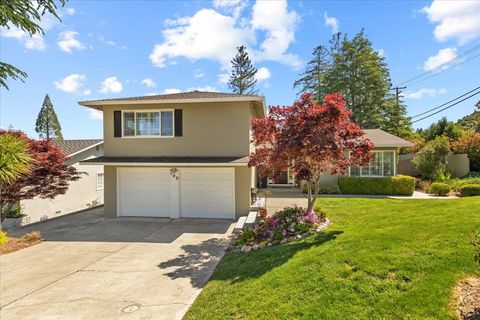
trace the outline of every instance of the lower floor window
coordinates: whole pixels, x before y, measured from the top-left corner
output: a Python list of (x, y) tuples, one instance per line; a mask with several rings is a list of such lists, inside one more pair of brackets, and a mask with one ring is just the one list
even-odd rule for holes
[(374, 151), (370, 160), (369, 164), (363, 167), (355, 166), (350, 166), (349, 171), (350, 176), (378, 177), (385, 176), (393, 176), (395, 173), (394, 167), (395, 165), (395, 151)]
[(97, 190), (103, 190), (104, 188), (104, 173), (102, 172), (98, 172), (96, 182)]

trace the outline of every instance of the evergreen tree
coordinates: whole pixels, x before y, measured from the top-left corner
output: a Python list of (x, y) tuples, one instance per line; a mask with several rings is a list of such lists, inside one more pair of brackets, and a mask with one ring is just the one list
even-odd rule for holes
[(44, 97), (44, 101), (42, 107), (37, 117), (35, 130), (39, 135), (40, 139), (44, 139), (48, 140), (52, 139), (63, 140), (63, 136), (62, 134), (61, 127), (56, 114), (52, 103), (48, 94)]
[(229, 82), (229, 86), (231, 90), (235, 93), (244, 94), (257, 94), (258, 91), (255, 88), (257, 81), (255, 77), (257, 70), (252, 64), (245, 46), (241, 46), (237, 48), (238, 52), (231, 62), (232, 66), (232, 71), (231, 76)]
[(307, 64), (305, 72), (301, 74), (301, 78), (294, 82), (294, 88), (298, 88), (300, 93), (307, 92), (312, 93), (313, 97), (318, 103), (322, 103), (324, 97), (328, 92), (324, 80), (325, 74), (330, 64), (329, 54), (326, 47), (322, 45), (318, 45), (314, 50), (313, 54), (313, 59)]
[(400, 137), (408, 140), (412, 138), (413, 132), (411, 128), (411, 121), (407, 114), (406, 106), (403, 100), (399, 96), (397, 102), (397, 98), (394, 94), (390, 94), (387, 98), (383, 110), (383, 117), (384, 117), (381, 129)]
[(329, 43), (329, 49), (318, 45), (313, 54), (313, 58), (309, 63), (306, 70), (294, 84), (295, 88), (313, 93), (316, 100), (321, 104), (326, 94), (338, 92), (342, 94), (347, 105), (353, 112), (352, 119), (362, 128), (381, 128), (395, 134), (405, 130), (410, 131), (410, 124), (406, 114), (406, 108), (402, 102), (397, 105), (395, 97), (390, 93), (391, 82), (389, 71), (384, 58), (373, 48), (372, 44), (366, 37), (363, 30), (350, 39), (346, 36), (339, 33), (333, 36)]
[(457, 121), (457, 124), (464, 130), (471, 130), (480, 133), (480, 101), (478, 101), (475, 105), (477, 109), (477, 110), (470, 114), (465, 116)]

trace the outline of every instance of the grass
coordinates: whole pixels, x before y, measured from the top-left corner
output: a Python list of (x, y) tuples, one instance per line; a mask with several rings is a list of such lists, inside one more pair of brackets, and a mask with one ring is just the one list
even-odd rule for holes
[(14, 237), (10, 237), (4, 232), (0, 236), (0, 255), (6, 254), (26, 248), (37, 244), (42, 242), (41, 233), (37, 231), (33, 231), (19, 238)]
[(455, 312), (452, 308), (452, 292), (458, 280), (479, 272), (472, 240), (473, 232), (480, 229), (480, 196), (453, 200), (358, 199), (324, 198), (317, 200), (325, 209), (333, 223), (326, 232), (300, 241), (245, 254), (239, 253), (226, 255), (212, 277), (187, 314), (186, 319), (455, 319)]

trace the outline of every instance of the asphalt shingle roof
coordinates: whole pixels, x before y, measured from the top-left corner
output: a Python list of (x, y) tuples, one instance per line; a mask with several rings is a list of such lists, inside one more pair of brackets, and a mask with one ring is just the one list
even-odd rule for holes
[(68, 156), (69, 156), (78, 152), (82, 150), (86, 149), (103, 141), (102, 139), (81, 139), (79, 140), (53, 140), (53, 142), (56, 146), (60, 148), (60, 150)]
[(82, 161), (84, 163), (91, 163), (89, 162), (98, 163), (98, 162), (105, 163), (193, 163), (230, 163), (235, 164), (244, 163), (248, 163), (249, 159), (249, 156), (237, 157), (196, 157), (174, 156), (159, 156), (157, 157), (99, 157)]
[(414, 145), (412, 143), (401, 138), (379, 129), (364, 129), (365, 134), (368, 139), (374, 143), (375, 147), (410, 147)]
[(104, 101), (138, 101), (161, 100), (171, 100), (194, 99), (205, 99), (226, 98), (245, 97), (260, 98), (262, 96), (231, 93), (212, 92), (200, 91), (191, 91), (189, 92), (184, 92), (168, 94), (156, 95), (138, 96), (134, 97), (118, 98), (103, 99), (99, 100), (83, 101), (81, 103), (97, 102)]

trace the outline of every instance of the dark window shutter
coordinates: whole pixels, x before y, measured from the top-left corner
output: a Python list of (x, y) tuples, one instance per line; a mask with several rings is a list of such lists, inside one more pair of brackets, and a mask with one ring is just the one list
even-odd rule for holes
[(175, 109), (174, 112), (174, 122), (175, 136), (177, 137), (181, 137), (183, 134), (183, 126), (182, 109)]
[(121, 120), (122, 122), (121, 115), (121, 111), (114, 111), (114, 137), (122, 137), (122, 133)]

